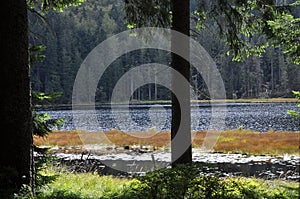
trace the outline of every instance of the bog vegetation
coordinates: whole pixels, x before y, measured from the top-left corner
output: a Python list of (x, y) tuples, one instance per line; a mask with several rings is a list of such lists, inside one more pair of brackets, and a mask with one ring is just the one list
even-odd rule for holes
[[(232, 130), (222, 131), (216, 144), (213, 149), (217, 152), (232, 153), (263, 154), (282, 155), (287, 153), (292, 154), (300, 154), (299, 147), (300, 132), (273, 131), (271, 130), (263, 133), (250, 130), (236, 129), (238, 130)], [(81, 153), (85, 148), (79, 149), (83, 146), (82, 137), (84, 140), (84, 144), (99, 146), (101, 145), (101, 134), (104, 134), (109, 139), (111, 143), (118, 147), (131, 146), (135, 145), (142, 146), (151, 146), (158, 150), (167, 147), (170, 143), (170, 131), (158, 132), (153, 136), (149, 138), (140, 138), (149, 135), (153, 135), (153, 131), (145, 132), (127, 133), (117, 130), (113, 130), (105, 132), (89, 132), (72, 130), (74, 131), (55, 131), (43, 138), (41, 137), (35, 137), (34, 143), (39, 146), (57, 146), (63, 148), (67, 148), (70, 153)], [(220, 132), (212, 131), (209, 132), (205, 131), (199, 131), (197, 132), (193, 132), (193, 147), (201, 147), (204, 139), (207, 133), (214, 134)]]

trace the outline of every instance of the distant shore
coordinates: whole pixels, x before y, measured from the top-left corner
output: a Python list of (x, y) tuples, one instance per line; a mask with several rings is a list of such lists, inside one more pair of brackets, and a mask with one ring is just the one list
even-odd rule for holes
[[(225, 99), (205, 100), (192, 100), (191, 103), (296, 103), (300, 101), (295, 98), (254, 98), (248, 99), (244, 98), (246, 99)], [(136, 100), (132, 100), (131, 102), (130, 100), (130, 104), (139, 105), (148, 105), (161, 104), (166, 105), (171, 104), (171, 100), (146, 100), (140, 101)], [(113, 104), (116, 105), (125, 105), (129, 103), (127, 102), (120, 102), (116, 103), (106, 102), (96, 102), (95, 104), (91, 103), (92, 104), (80, 104), (80, 106), (89, 106), (93, 105), (98, 106), (109, 105)], [(36, 105), (37, 108), (43, 107), (45, 108), (49, 107), (56, 108), (68, 108), (68, 109), (72, 108), (72, 104), (52, 104), (50, 105)]]

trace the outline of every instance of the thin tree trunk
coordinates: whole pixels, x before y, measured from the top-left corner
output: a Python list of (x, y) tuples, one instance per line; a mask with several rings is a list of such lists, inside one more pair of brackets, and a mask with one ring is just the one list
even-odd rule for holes
[(157, 72), (155, 68), (154, 75), (154, 99), (156, 102), (157, 98), (157, 93), (158, 95), (157, 90), (157, 86), (156, 82), (157, 82), (156, 76), (156, 72)]
[(151, 84), (148, 84), (148, 100), (150, 101), (152, 99), (151, 94)]
[[(189, 85), (184, 85), (180, 82), (173, 78), (172, 83), (172, 114), (171, 133), (171, 137), (172, 165), (174, 166), (178, 164), (188, 163), (192, 162), (191, 135), (191, 123), (190, 100), (190, 89)], [(172, 18), (172, 29), (176, 31), (180, 32), (190, 37), (190, 5), (189, 1), (177, 0), (171, 0)], [(172, 53), (172, 67), (188, 80), (190, 83), (190, 67), (189, 62), (174, 53)], [(173, 52), (176, 49), (180, 49), (187, 53), (185, 57), (189, 57), (189, 39), (184, 40), (179, 43), (172, 35), (171, 46)], [(175, 95), (176, 91), (181, 93), (182, 95), (186, 96), (185, 101), (179, 103), (179, 102)], [(178, 131), (180, 125), (184, 125), (184, 132)], [(182, 153), (182, 146), (190, 146)], [(180, 139), (175, 142), (174, 137), (179, 137)]]
[(273, 47), (271, 53), (271, 58), (270, 63), (271, 61), (270, 65), (271, 69), (271, 91), (273, 95), (274, 92), (274, 87), (275, 89), (274, 82), (274, 59), (273, 61), (274, 52)]
[[(32, 148), (32, 117), (31, 108), (30, 85), (28, 54), (28, 30), (27, 9), (25, 0), (11, 0), (2, 2), (0, 7), (1, 11), (1, 53), (0, 71), (1, 77), (1, 96), (0, 100), (1, 110), (1, 120), (2, 137), (0, 143), (0, 168), (1, 176), (0, 189), (11, 190), (17, 190), (22, 184), (33, 185), (33, 171)], [(6, 177), (2, 178), (4, 172)]]

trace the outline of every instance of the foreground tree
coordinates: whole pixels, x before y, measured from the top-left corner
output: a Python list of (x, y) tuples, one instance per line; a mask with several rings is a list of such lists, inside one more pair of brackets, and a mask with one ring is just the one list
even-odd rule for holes
[(33, 191), (34, 179), (33, 150), (31, 96), (29, 68), (28, 21), (27, 10), (35, 11), (32, 8), (37, 7), (39, 11), (43, 12), (50, 8), (61, 10), (70, 5), (77, 5), (85, 0), (69, 0), (62, 2), (58, 0), (48, 1), (28, 0), (10, 0), (1, 3), (1, 32), (0, 30), (2, 55), (0, 64), (2, 77), (1, 80), (1, 122), (0, 122), (2, 129), (4, 129), (0, 145), (0, 198), (9, 198), (24, 185), (28, 185)]
[[(189, 85), (183, 85), (173, 77), (172, 80), (172, 110), (171, 133), (171, 138), (172, 162), (173, 166), (178, 165), (176, 164), (191, 163), (192, 162), (191, 129), (191, 122), (190, 93), (190, 89)], [(188, 38), (190, 35), (190, 1), (175, 0), (171, 1), (172, 18), (171, 29), (186, 35)], [(173, 68), (177, 71), (190, 83), (190, 65), (188, 61), (176, 54), (172, 52), (171, 57), (172, 62), (171, 64)], [(171, 50), (174, 52), (175, 49), (183, 49), (186, 54), (185, 57), (189, 57), (190, 45), (188, 39), (179, 43), (173, 35), (171, 41)], [(184, 96), (186, 96), (186, 100), (180, 104), (174, 93), (178, 93), (179, 92)], [(182, 132), (178, 131), (180, 125), (184, 125), (184, 131)], [(189, 146), (184, 152), (180, 150), (181, 147), (185, 148), (185, 146)], [(180, 139), (174, 139), (177, 135)]]
[(0, 63), (1, 67), (1, 110), (1, 119), (0, 123), (3, 130), (0, 146), (0, 175), (1, 194), (10, 190), (14, 191), (20, 188), (22, 184), (33, 185), (32, 139), (32, 119), (30, 93), (29, 62), (28, 51), (27, 5), (25, 0), (10, 0), (1, 3), (1, 50), (2, 54)]
[[(168, 28), (168, 27), (189, 37), (190, 35), (190, 1), (174, 0), (169, 1), (153, 0), (148, 1), (130, 0), (125, 0), (126, 4), (125, 9), (126, 13), (126, 17), (131, 27), (137, 28), (145, 26), (152, 26)], [(171, 157), (172, 165), (174, 166), (178, 164), (188, 163), (192, 162), (191, 132), (190, 98), (189, 100), (190, 92), (190, 88), (185, 84), (186, 88), (179, 82), (176, 79), (172, 78), (172, 92), (171, 96), (172, 106), (171, 137)], [(171, 53), (171, 66), (189, 82), (190, 80), (190, 63), (175, 53)], [(171, 37), (171, 50), (180, 49), (185, 49), (186, 57), (189, 57), (189, 40), (177, 42), (174, 36)], [(181, 93), (183, 96), (187, 96), (185, 101), (179, 103), (178, 99), (176, 98), (175, 93)], [(180, 124), (185, 127), (184, 132), (178, 132)], [(183, 152), (180, 148), (186, 148), (186, 146), (190, 146)], [(180, 138), (175, 142), (174, 136)], [(170, 20), (170, 12), (172, 12), (172, 20)]]

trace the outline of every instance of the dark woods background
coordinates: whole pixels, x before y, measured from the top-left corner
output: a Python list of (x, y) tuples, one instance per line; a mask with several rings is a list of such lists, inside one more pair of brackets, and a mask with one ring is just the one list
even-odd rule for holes
[[(90, 0), (77, 7), (71, 7), (60, 13), (51, 11), (46, 14), (44, 21), (33, 13), (29, 13), (29, 23), (31, 35), (30, 40), (30, 45), (45, 45), (46, 49), (42, 52), (45, 56), (44, 62), (37, 62), (31, 70), (32, 90), (46, 93), (61, 92), (62, 96), (56, 99), (55, 103), (62, 104), (67, 104), (71, 103), (72, 90), (76, 74), (82, 62), (91, 50), (107, 38), (111, 36), (127, 29), (124, 19), (125, 15), (123, 1), (109, 0), (95, 1), (97, 0)], [(224, 42), (218, 38), (216, 30), (216, 24), (207, 22), (205, 30), (196, 31), (196, 22), (192, 18), (191, 31), (192, 37), (200, 43), (210, 54), (214, 59), (221, 72), (225, 85), (227, 93), (227, 98), (286, 97), (293, 97), (292, 90), (299, 90), (300, 80), (300, 72), (299, 67), (288, 62), (287, 57), (283, 52), (282, 49), (271, 47), (260, 57), (251, 57), (244, 62), (236, 62), (232, 61), (232, 57), (227, 55), (228, 48)], [(157, 50), (139, 50), (122, 56), (111, 65), (100, 80), (96, 96), (96, 102), (105, 102), (110, 100), (111, 94), (114, 87), (119, 78), (127, 71), (131, 68), (141, 64), (154, 62), (169, 65), (170, 63), (170, 53)], [(140, 88), (136, 90), (132, 98), (136, 100), (165, 100), (170, 99), (170, 93), (166, 88), (152, 84)], [(199, 99), (209, 99), (207, 88), (201, 77), (193, 71), (191, 77), (191, 81), (197, 94)], [(264, 37), (257, 36), (253, 41), (262, 42)], [(192, 11), (196, 9), (196, 3), (191, 3)], [(133, 85), (128, 85), (129, 88)]]

